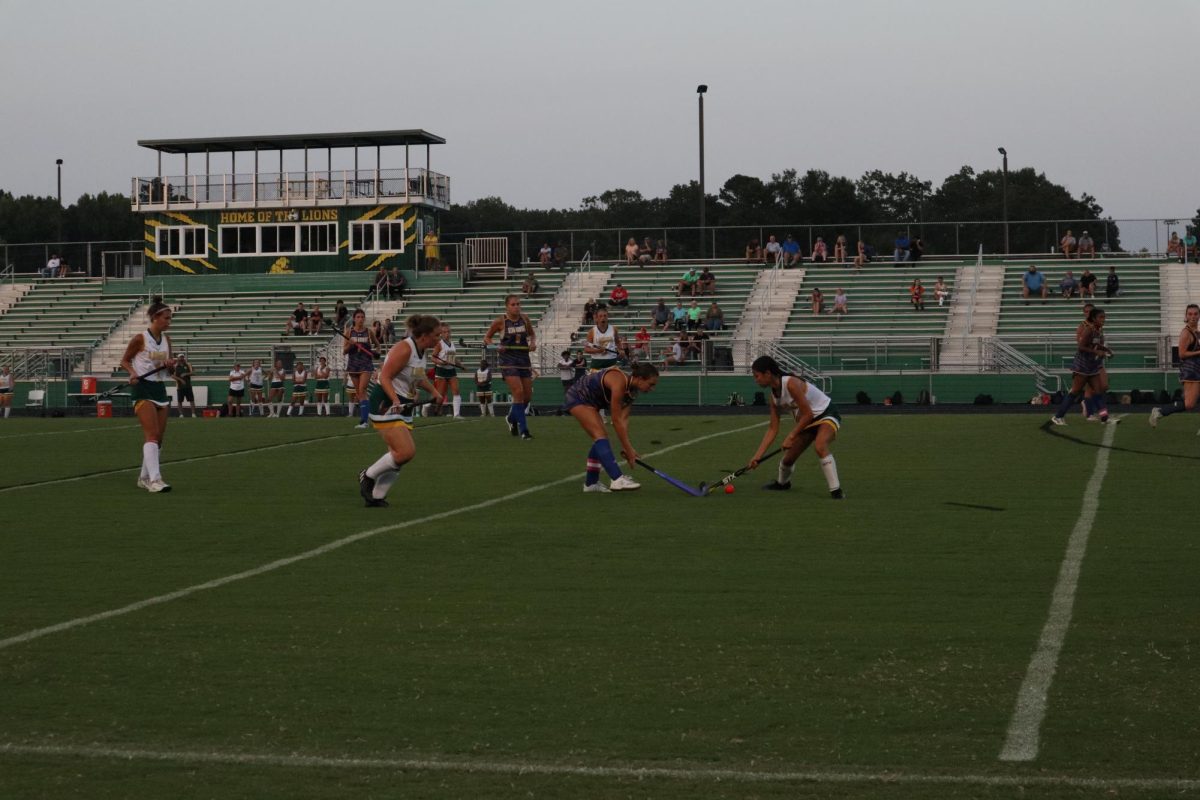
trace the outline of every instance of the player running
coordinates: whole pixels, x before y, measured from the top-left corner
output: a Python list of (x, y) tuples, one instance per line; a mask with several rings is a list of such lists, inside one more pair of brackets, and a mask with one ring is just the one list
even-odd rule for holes
[(841, 422), (839, 413), (829, 396), (813, 385), (796, 376), (785, 373), (774, 359), (768, 356), (761, 356), (752, 363), (753, 378), (758, 386), (769, 389), (770, 422), (767, 431), (748, 465), (754, 470), (776, 437), (780, 428), (781, 412), (786, 411), (796, 422), (795, 428), (787, 434), (782, 445), (784, 451), (778, 470), (777, 478), (762, 488), (769, 490), (787, 490), (791, 488), (791, 479), (797, 459), (811, 444), (816, 453), (832, 499), (840, 500), (844, 498), (834, 458), (829, 447), (836, 438)]
[(149, 322), (148, 329), (132, 338), (122, 357), (121, 368), (130, 374), (131, 395), (135, 412), (143, 431), (143, 458), (137, 486), (152, 493), (169, 492), (172, 487), (163, 480), (159, 460), (164, 438), (170, 404), (164, 383), (164, 372), (174, 367), (175, 363), (170, 354), (170, 342), (165, 332), (170, 328), (173, 311), (156, 296), (147, 311)]
[(1194, 410), (1200, 398), (1200, 305), (1190, 303), (1185, 309), (1185, 326), (1181, 331), (1178, 343), (1178, 351), (1180, 362), (1179, 378), (1183, 388), (1183, 399), (1175, 401), (1168, 405), (1156, 407), (1150, 412), (1149, 423), (1152, 427), (1157, 427), (1159, 420), (1176, 412)]
[(378, 382), (371, 386), (369, 420), (388, 446), (388, 452), (359, 474), (360, 493), (367, 507), (387, 507), (386, 496), (398, 477), (400, 469), (415, 456), (415, 445), (412, 435), (413, 414), (417, 399), (417, 388), (425, 389), (439, 402), (442, 398), (426, 376), (425, 353), (437, 341), (440, 321), (434, 316), (414, 315), (407, 322), (409, 335), (390, 349), (381, 368)]
[(1103, 384), (1104, 359), (1113, 353), (1104, 343), (1105, 310), (1093, 308), (1085, 321), (1078, 326), (1076, 333), (1077, 351), (1072, 364), (1072, 387), (1061, 403), (1051, 420), (1052, 424), (1062, 426), (1068, 424), (1062, 419), (1072, 406), (1082, 400), (1085, 386), (1090, 386), (1094, 394), (1093, 402), (1102, 423), (1109, 422)]
[(512, 436), (520, 435), (523, 440), (531, 440), (526, 417), (526, 408), (532, 399), (532, 367), (530, 354), (537, 348), (532, 322), (521, 312), (521, 299), (519, 295), (508, 294), (505, 301), (505, 314), (494, 321), (484, 336), (485, 346), (490, 346), (495, 335), (500, 333), (499, 362), (502, 375), (511, 393), (511, 405), (506, 419)]
[[(615, 367), (589, 373), (576, 381), (566, 392), (564, 407), (580, 424), (594, 442), (587, 455), (585, 483), (583, 489), (585, 493), (634, 490), (640, 488), (640, 484), (622, 472), (613, 453), (600, 412), (607, 410), (611, 416), (613, 427), (622, 446), (622, 453), (631, 467), (635, 466), (638, 454), (631, 444), (628, 434), (628, 420), (632, 405), (639, 393), (652, 391), (658, 382), (659, 371), (650, 363), (638, 363), (628, 375)], [(602, 467), (610, 477), (610, 485), (606, 486), (599, 480)]]
[(368, 389), (371, 375), (374, 370), (374, 360), (379, 343), (366, 325), (366, 315), (362, 309), (356, 309), (352, 316), (352, 323), (346, 334), (346, 340), (343, 346), (343, 352), (347, 357), (347, 377), (349, 384), (353, 389), (353, 396), (358, 403), (360, 423), (356, 427), (362, 429), (367, 429), (369, 412)]

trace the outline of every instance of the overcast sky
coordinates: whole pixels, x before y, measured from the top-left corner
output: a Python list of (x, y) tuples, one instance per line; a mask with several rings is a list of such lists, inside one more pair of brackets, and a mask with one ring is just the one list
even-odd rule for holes
[[(1186, 83), (1195, 78), (1200, 11), (1198, 0), (992, 0), (830, 1), (588, 0), (288, 2), (140, 0), (0, 0), (0, 187), (18, 194), (54, 195), (56, 158), (64, 158), (63, 201), (102, 191), (128, 193), (131, 176), (155, 174), (155, 154), (136, 146), (137, 139), (423, 128), (448, 140), (433, 150), (433, 168), (450, 176), (457, 203), (494, 195), (520, 207), (575, 207), (585, 197), (619, 186), (658, 196), (698, 175), (696, 84), (706, 83), (707, 189), (713, 193), (734, 173), (765, 177), (786, 168), (819, 168), (855, 179), (868, 169), (913, 173), (937, 185), (966, 163), (979, 170), (999, 167), (998, 145), (1008, 148), (1011, 169), (1033, 166), (1078, 195), (1086, 191), (1116, 218), (1191, 216), (1200, 205), (1195, 142), (1200, 126), (1200, 104)], [(385, 153), (384, 166), (403, 166), (403, 155)], [(167, 174), (182, 173), (182, 163), (167, 161)]]

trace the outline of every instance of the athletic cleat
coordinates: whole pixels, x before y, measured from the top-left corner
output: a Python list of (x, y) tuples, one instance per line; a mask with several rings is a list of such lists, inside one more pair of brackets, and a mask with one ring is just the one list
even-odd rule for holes
[(149, 481), (146, 487), (149, 492), (154, 493), (161, 493), (170, 492), (172, 487), (160, 478), (158, 479)]
[(375, 485), (375, 480), (367, 475), (364, 469), (359, 475), (360, 495), (370, 506), (370, 502), (373, 498), (373, 492)]
[(843, 491), (840, 487), (830, 491), (830, 495), (831, 499), (838, 500), (844, 499), (844, 495)]
[(620, 475), (617, 479), (613, 479), (610, 483), (609, 490), (614, 491), (625, 491), (640, 489), (640, 484), (630, 477), (626, 475)]
[(1087, 416), (1084, 418), (1086, 422), (1092, 423), (1097, 422), (1104, 422), (1104, 419), (1094, 415), (1092, 416)]
[(585, 493), (609, 493), (611, 490), (601, 482), (599, 480), (594, 484), (588, 485), (584, 484), (583, 491)]
[(1149, 417), (1149, 424), (1152, 428), (1156, 428), (1159, 421), (1163, 416), (1161, 411), (1158, 407), (1154, 407), (1151, 411)]
[(389, 505), (387, 501), (383, 499), (377, 499), (372, 497), (365, 499), (365, 507), (388, 507)]
[(508, 426), (509, 431), (511, 435), (515, 437), (519, 435), (519, 430), (518, 426), (516, 422), (507, 417), (506, 416), (505, 420)]
[(1122, 416), (1110, 415), (1102, 418), (1101, 423), (1109, 425), (1114, 425), (1119, 424), (1122, 418)]
[(366, 423), (358, 423), (360, 424), (354, 425), (355, 429), (368, 429), (370, 424)]
[(150, 482), (146, 478), (139, 477), (136, 484), (137, 488), (142, 489), (149, 489)]
[(1061, 426), (1066, 426), (1067, 424), (1063, 418), (1057, 416), (1053, 416), (1050, 421), (1052, 425)]
[(763, 486), (763, 490), (780, 491), (788, 490), (792, 487), (790, 481), (781, 484), (778, 480), (774, 480)]
[(527, 431), (520, 435), (521, 440), (532, 440), (534, 437)]

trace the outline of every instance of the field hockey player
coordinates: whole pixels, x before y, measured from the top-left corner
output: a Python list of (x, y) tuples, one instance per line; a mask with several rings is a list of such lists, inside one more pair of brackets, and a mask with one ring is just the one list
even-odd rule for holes
[[(634, 366), (630, 375), (615, 367), (589, 373), (576, 381), (566, 392), (564, 407), (578, 422), (594, 442), (587, 455), (585, 484), (582, 490), (586, 493), (633, 490), (640, 488), (640, 484), (621, 471), (612, 450), (601, 414), (606, 409), (611, 415), (613, 428), (623, 448), (623, 455), (633, 469), (639, 455), (632, 445), (628, 433), (628, 421), (632, 405), (639, 393), (652, 391), (658, 382), (658, 370), (652, 365), (643, 363)], [(610, 485), (606, 486), (599, 480), (602, 467), (610, 478)]]
[(170, 405), (164, 382), (164, 371), (175, 367), (175, 362), (170, 356), (170, 342), (166, 334), (171, 324), (172, 309), (156, 296), (146, 312), (150, 322), (147, 330), (135, 335), (126, 348), (120, 365), (130, 376), (130, 392), (134, 410), (143, 431), (143, 457), (137, 486), (153, 493), (168, 492), (172, 488), (163, 479), (160, 468), (160, 457)]

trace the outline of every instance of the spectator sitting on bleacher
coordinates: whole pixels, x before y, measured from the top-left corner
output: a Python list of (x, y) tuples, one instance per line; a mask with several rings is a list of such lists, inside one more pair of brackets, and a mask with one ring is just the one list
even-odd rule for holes
[(376, 299), (381, 300), (386, 296), (388, 278), (386, 270), (380, 268), (376, 274), (369, 295), (373, 295)]
[(338, 299), (335, 305), (334, 327), (339, 331), (344, 331), (349, 315), (348, 309), (342, 300)]
[(643, 242), (638, 251), (638, 256), (639, 264), (643, 265), (648, 265), (654, 260), (655, 249), (649, 237), (645, 237)]
[(285, 327), (285, 332), (289, 332), (293, 335), (305, 335), (307, 331), (307, 325), (308, 313), (304, 306), (303, 302), (299, 302), (295, 310), (290, 314)]
[(782, 250), (782, 246), (776, 239), (774, 235), (769, 235), (767, 243), (764, 248), (763, 259), (764, 263), (769, 264), (774, 264), (781, 256)]
[(699, 274), (694, 266), (688, 269), (683, 275), (678, 283), (676, 288), (678, 297), (687, 294), (694, 297), (697, 292), (697, 285), (699, 278)]
[(764, 259), (763, 254), (763, 250), (758, 239), (753, 239), (746, 245), (745, 256), (745, 263), (750, 264), (757, 264), (762, 263)]
[(911, 238), (907, 261), (914, 262), (920, 261), (924, 253), (924, 246), (923, 241), (919, 236)]
[(848, 313), (848, 299), (843, 288), (839, 287), (836, 291), (832, 313), (838, 315), (842, 315)]
[(647, 330), (645, 326), (642, 326), (639, 331), (635, 334), (633, 348), (633, 353), (643, 359), (650, 359), (650, 349), (651, 335)]
[(621, 283), (618, 282), (610, 294), (610, 304), (615, 307), (627, 307), (629, 303), (629, 295), (628, 290), (623, 287)]
[(655, 249), (654, 258), (655, 263), (662, 265), (666, 265), (668, 262), (668, 251), (666, 245), (663, 240), (657, 240)]
[(1076, 240), (1069, 228), (1060, 241), (1060, 247), (1064, 258), (1069, 259), (1075, 257), (1075, 252)]
[(650, 326), (652, 330), (667, 330), (670, 324), (671, 318), (670, 310), (666, 307), (663, 299), (659, 299), (657, 304), (652, 311)]
[(706, 313), (704, 327), (706, 330), (717, 331), (724, 329), (724, 321), (723, 312), (715, 301), (710, 304), (710, 306)]
[(694, 298), (687, 310), (687, 315), (688, 319), (687, 326), (689, 330), (695, 330), (701, 328), (701, 318), (703, 314), (703, 310), (698, 306), (698, 302)]
[(783, 266), (786, 268), (802, 262), (801, 248), (800, 243), (790, 234), (786, 236), (781, 248), (783, 255)]
[(49, 278), (56, 277), (61, 267), (61, 261), (57, 253), (52, 253), (46, 263), (46, 265), (40, 272), (42, 278)]
[(1077, 294), (1079, 287), (1079, 283), (1073, 275), (1072, 271), (1067, 271), (1059, 285), (1060, 292), (1063, 297), (1068, 299), (1073, 297)]
[(569, 257), (569, 251), (566, 245), (560, 240), (554, 252), (553, 259), (553, 263), (556, 268), (565, 268)]
[(702, 295), (706, 294), (715, 295), (716, 287), (716, 279), (710, 268), (706, 266), (699, 276), (697, 283), (698, 292)]
[(1184, 262), (1185, 264), (1190, 257), (1198, 257), (1197, 246), (1197, 237), (1190, 229), (1184, 239), (1184, 245), (1185, 249), (1184, 254)]
[(521, 288), (522, 293), (527, 297), (535, 295), (539, 291), (540, 286), (533, 271), (530, 271), (522, 283)]
[(898, 233), (894, 243), (894, 263), (898, 263), (905, 262), (908, 258), (910, 242), (908, 235), (902, 231)]
[(822, 237), (817, 237), (815, 244), (813, 246), (811, 258), (814, 263), (825, 263), (828, 258), (827, 246)]
[(856, 269), (861, 269), (867, 261), (866, 245), (864, 241), (860, 239), (857, 243), (856, 255), (853, 264)]
[(1022, 297), (1027, 301), (1031, 296), (1040, 295), (1044, 300), (1048, 295), (1048, 288), (1045, 282), (1045, 276), (1039, 272), (1036, 266), (1031, 265), (1023, 276), (1022, 281), (1023, 286), (1022, 291)]
[(407, 286), (407, 279), (396, 267), (392, 267), (388, 273), (388, 298), (394, 300), (403, 299)]
[(1108, 274), (1106, 277), (1106, 298), (1116, 298), (1119, 294), (1119, 278), (1115, 271), (1115, 266), (1110, 266)]
[(638, 260), (638, 253), (639, 249), (635, 239), (636, 238), (630, 237), (624, 249), (626, 264), (629, 265), (634, 265)]
[(810, 301), (813, 315), (816, 316), (821, 314), (823, 310), (823, 296), (820, 289), (815, 286), (810, 294)]
[(909, 286), (910, 301), (914, 308), (914, 311), (924, 311), (924, 296), (925, 290), (919, 278), (914, 278), (913, 283)]
[(949, 298), (950, 294), (942, 276), (938, 276), (935, 283), (934, 290), (934, 294), (939, 306), (943, 305), (945, 300)]
[(1095, 259), (1095, 245), (1094, 241), (1090, 236), (1087, 230), (1084, 230), (1078, 240), (1078, 257), (1083, 258), (1086, 254), (1088, 258)]
[(1096, 276), (1089, 270), (1085, 269), (1082, 274), (1079, 281), (1080, 293), (1081, 297), (1095, 297), (1095, 292)]
[(834, 251), (834, 260), (836, 263), (843, 264), (847, 262), (847, 240), (844, 234), (839, 234), (835, 240)]
[(384, 328), (381, 320), (377, 319), (373, 321), (371, 328), (371, 332), (375, 341), (379, 342), (383, 342), (384, 338)]
[(590, 325), (594, 323), (594, 318), (596, 310), (600, 307), (598, 302), (594, 299), (590, 299), (584, 304), (583, 313), (583, 323), (586, 325)]
[(66, 278), (70, 276), (71, 272), (71, 268), (65, 257), (60, 259), (60, 266), (56, 277), (61, 278)]
[(385, 321), (383, 325), (383, 343), (389, 345), (394, 342), (396, 333), (393, 319), (389, 317)]
[(1178, 232), (1173, 232), (1166, 247), (1166, 253), (1169, 258), (1172, 257), (1182, 262), (1184, 260), (1183, 253), (1183, 243), (1179, 236)]
[(548, 242), (544, 242), (538, 253), (539, 257), (539, 262), (543, 268), (549, 268), (551, 265), (553, 251)]
[(672, 324), (675, 330), (682, 331), (686, 329), (687, 319), (687, 309), (684, 308), (682, 300), (679, 300), (676, 307), (672, 310)]
[(320, 311), (318, 304), (314, 304), (312, 311), (309, 316), (308, 321), (308, 332), (313, 335), (320, 335), (324, 321), (323, 312)]

